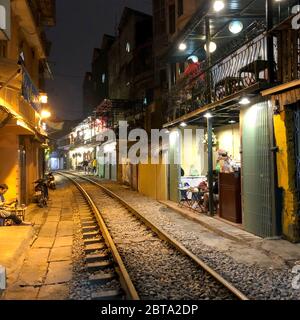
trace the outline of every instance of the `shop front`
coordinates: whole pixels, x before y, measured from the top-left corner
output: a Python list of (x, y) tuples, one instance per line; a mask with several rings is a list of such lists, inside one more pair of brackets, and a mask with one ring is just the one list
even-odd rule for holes
[[(168, 174), (169, 200), (178, 202), (180, 206), (186, 206), (190, 209), (198, 212), (216, 215), (220, 218), (241, 225), (245, 230), (262, 237), (273, 237), (281, 234), (281, 223), (280, 202), (276, 201), (277, 188), (275, 164), (276, 150), (274, 149), (273, 116), (273, 106), (268, 100), (258, 100), (254, 96), (249, 104), (242, 106), (237, 104), (230, 106), (224, 113), (224, 108), (215, 108), (208, 112), (199, 113), (196, 119), (190, 118), (191, 127), (188, 118), (184, 123), (180, 123), (176, 128), (170, 129), (169, 170)], [(184, 136), (186, 132), (190, 136), (187, 140)]]
[(98, 168), (98, 176), (101, 178), (106, 180), (117, 181), (117, 150), (116, 152), (117, 143), (115, 142), (111, 142), (111, 141), (103, 144), (97, 147), (96, 152), (96, 156)]
[(91, 173), (92, 167), (92, 163), (95, 158), (96, 154), (94, 146), (83, 146), (85, 147), (81, 147), (75, 148), (69, 151), (69, 155), (70, 167), (71, 170), (80, 171), (84, 171), (84, 164), (87, 163), (86, 169), (90, 171)]

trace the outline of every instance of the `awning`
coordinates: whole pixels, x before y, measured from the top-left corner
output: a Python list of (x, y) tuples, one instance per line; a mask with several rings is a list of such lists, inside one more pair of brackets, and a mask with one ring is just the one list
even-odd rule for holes
[(22, 85), (21, 68), (20, 64), (19, 66), (17, 62), (17, 61), (0, 57), (0, 90), (3, 85), (7, 84), (7, 88), (12, 88), (18, 90), (20, 90)]
[(9, 120), (10, 120), (12, 116), (11, 113), (10, 113), (4, 108), (0, 106), (0, 128), (5, 126)]
[(9, 132), (10, 133), (14, 133), (18, 135), (28, 135), (35, 136), (36, 134), (36, 132), (31, 128), (22, 120), (18, 119), (14, 117), (14, 118), (9, 121), (8, 122), (5, 126), (5, 131)]

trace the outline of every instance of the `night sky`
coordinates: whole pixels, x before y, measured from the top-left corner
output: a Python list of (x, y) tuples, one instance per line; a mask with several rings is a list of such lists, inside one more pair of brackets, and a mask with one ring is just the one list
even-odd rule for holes
[(120, 19), (123, 10), (125, 6), (148, 13), (152, 13), (152, 0), (57, 0), (57, 21), (56, 26), (47, 30), (47, 36), (52, 43), (51, 54), (49, 58), (49, 62), (55, 79), (47, 82), (47, 90), (51, 107), (55, 116), (60, 119), (69, 120), (74, 120), (80, 118), (82, 114), (82, 85), (84, 77), (86, 71), (91, 71), (91, 63), (93, 52), (93, 48), (100, 47), (102, 39), (104, 33), (115, 35), (116, 26)]

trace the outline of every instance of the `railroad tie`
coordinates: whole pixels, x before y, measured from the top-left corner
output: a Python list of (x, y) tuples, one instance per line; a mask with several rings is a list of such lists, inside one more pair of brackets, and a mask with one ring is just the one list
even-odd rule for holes
[(100, 273), (102, 274), (91, 275), (89, 278), (89, 282), (91, 285), (96, 284), (105, 284), (112, 281), (116, 279), (116, 274), (114, 273)]
[(102, 291), (93, 293), (92, 296), (92, 300), (115, 300), (124, 300), (124, 295), (121, 290), (108, 290), (106, 291)]
[(98, 262), (88, 263), (86, 266), (88, 272), (95, 272), (107, 269), (113, 267), (113, 263), (110, 261), (101, 261), (103, 262)]
[(104, 243), (98, 243), (96, 244), (90, 244), (85, 246), (85, 253), (88, 254), (102, 250), (106, 248), (106, 247)]

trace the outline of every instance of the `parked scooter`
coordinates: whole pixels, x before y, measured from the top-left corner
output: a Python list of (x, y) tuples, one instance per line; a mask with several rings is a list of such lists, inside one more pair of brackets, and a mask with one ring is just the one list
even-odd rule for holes
[(48, 187), (45, 179), (40, 179), (36, 181), (35, 182), (36, 186), (35, 187), (35, 197), (39, 207), (43, 208), (47, 206), (47, 201), (49, 200), (48, 191)]
[(50, 172), (47, 176), (47, 184), (48, 188), (52, 190), (56, 190), (56, 187), (55, 178), (52, 172)]

